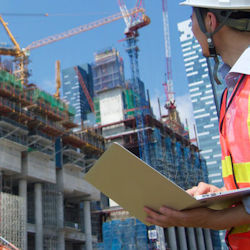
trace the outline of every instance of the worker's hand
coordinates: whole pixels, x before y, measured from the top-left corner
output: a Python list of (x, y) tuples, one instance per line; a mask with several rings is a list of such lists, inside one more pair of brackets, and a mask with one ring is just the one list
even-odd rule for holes
[(199, 186), (195, 186), (190, 189), (186, 190), (186, 192), (193, 196), (205, 194), (218, 192), (225, 191), (226, 191), (226, 188), (225, 187), (221, 188), (219, 188), (213, 185), (202, 182), (201, 182), (197, 185)]
[(245, 209), (242, 204), (237, 206), (221, 210), (215, 210), (207, 208), (198, 208), (187, 210), (179, 211), (163, 206), (158, 210), (160, 211), (155, 211), (147, 207), (144, 207), (144, 211), (147, 213), (146, 221), (154, 225), (157, 225), (165, 228), (174, 226), (179, 227), (196, 227), (209, 228), (215, 230), (220, 230), (229, 229), (233, 227), (243, 225), (250, 224), (250, 215), (246, 213)]
[(151, 209), (147, 207), (144, 207), (144, 211), (146, 212), (148, 216), (147, 215), (146, 221), (152, 224), (160, 226), (165, 228), (174, 226), (181, 227), (205, 227), (208, 223), (207, 219), (208, 220), (213, 220), (213, 217), (217, 217), (212, 215), (215, 210), (213, 210), (206, 208), (199, 208), (183, 211), (179, 211), (162, 206), (159, 210), (158, 212)]

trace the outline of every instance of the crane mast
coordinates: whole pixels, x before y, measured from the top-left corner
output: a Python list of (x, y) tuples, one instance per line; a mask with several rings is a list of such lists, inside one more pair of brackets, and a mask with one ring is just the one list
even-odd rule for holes
[(171, 108), (175, 108), (175, 101), (173, 89), (172, 69), (171, 55), (170, 36), (168, 12), (168, 9), (167, 0), (162, 0), (162, 7), (163, 19), (164, 39), (165, 50), (166, 66), (166, 81), (163, 83), (165, 91), (166, 97), (166, 103), (165, 107), (168, 109)]
[[(123, 15), (126, 26), (125, 31), (127, 46), (126, 50), (129, 56), (130, 61), (131, 73), (132, 88), (134, 92), (135, 114), (136, 123), (137, 131), (138, 145), (140, 158), (144, 160), (145, 162), (150, 163), (149, 150), (147, 134), (146, 134), (144, 122), (144, 115), (142, 107), (145, 105), (141, 97), (140, 92), (140, 88), (139, 79), (140, 81), (138, 58), (138, 53), (139, 49), (137, 45), (137, 37), (139, 36), (138, 29), (143, 27), (149, 24), (150, 20), (145, 14), (141, 15), (138, 14), (130, 16), (129, 18), (126, 17), (127, 9), (126, 5), (123, 0), (118, 1), (120, 8), (121, 12)], [(142, 0), (137, 0), (137, 8), (140, 8), (142, 4)]]
[(60, 93), (61, 81), (60, 70), (61, 72), (60, 67), (60, 61), (58, 60), (57, 59), (55, 67), (56, 77), (55, 76), (56, 84), (56, 94), (55, 92), (54, 97), (56, 97), (58, 100), (60, 97)]

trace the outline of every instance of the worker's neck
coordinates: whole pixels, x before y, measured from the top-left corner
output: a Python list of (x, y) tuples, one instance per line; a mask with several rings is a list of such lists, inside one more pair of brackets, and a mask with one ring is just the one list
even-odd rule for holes
[(244, 50), (250, 46), (250, 32), (239, 32), (231, 29), (227, 27), (224, 27), (226, 28), (220, 31), (222, 32), (218, 32), (218, 36), (214, 37), (216, 44), (217, 42), (217, 46), (216, 46), (218, 54), (222, 57), (223, 62), (227, 64), (231, 67), (233, 66), (244, 51)]

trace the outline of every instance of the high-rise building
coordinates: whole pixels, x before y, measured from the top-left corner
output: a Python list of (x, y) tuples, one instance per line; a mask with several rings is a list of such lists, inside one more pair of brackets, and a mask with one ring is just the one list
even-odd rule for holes
[[(89, 95), (92, 100), (93, 98), (93, 85), (92, 68), (90, 64), (84, 64), (76, 66), (77, 72), (75, 67), (70, 67), (62, 70), (62, 79), (63, 95), (64, 99), (68, 101), (69, 104), (75, 108), (76, 112), (75, 118), (74, 122), (79, 125), (83, 122), (84, 124), (91, 125), (95, 124), (95, 119), (94, 115), (91, 111), (90, 103), (86, 97), (86, 93), (84, 93), (81, 83), (85, 85)], [(80, 79), (78, 78), (80, 74)], [(82, 78), (82, 82), (80, 82)]]
[[(195, 38), (191, 29), (191, 19), (178, 23), (178, 29), (180, 33), (180, 39), (188, 83), (190, 95), (192, 103), (195, 122), (196, 124), (199, 147), (201, 150), (201, 155), (207, 160), (208, 177), (209, 183), (221, 187), (223, 186), (221, 163), (221, 151), (219, 138), (218, 117), (216, 106), (216, 102), (214, 99), (214, 93), (212, 87), (211, 81), (214, 81), (210, 77), (208, 65), (206, 58), (202, 55), (202, 50), (198, 42)], [(224, 90), (225, 86), (221, 85), (216, 87), (216, 93), (215, 97), (218, 103), (223, 90)], [(221, 238), (224, 238), (224, 233), (220, 232)]]
[(124, 87), (125, 82), (124, 77), (124, 68), (123, 61), (122, 57), (120, 57), (119, 53), (116, 49), (112, 48), (108, 48), (100, 51), (95, 54), (95, 61), (92, 66), (93, 72), (93, 78), (95, 94), (100, 91), (107, 89), (116, 88), (114, 87), (120, 86)]

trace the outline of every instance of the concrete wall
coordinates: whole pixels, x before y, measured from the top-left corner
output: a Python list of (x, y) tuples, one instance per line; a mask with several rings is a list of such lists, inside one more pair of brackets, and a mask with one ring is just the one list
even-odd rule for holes
[(116, 89), (112, 89), (99, 94), (100, 103), (101, 123), (103, 125), (108, 124), (114, 122), (120, 121), (124, 119), (124, 112), (122, 94), (122, 89), (118, 88)]
[(67, 194), (71, 193), (75, 193), (76, 196), (80, 196), (80, 195), (84, 196), (85, 195), (89, 195), (89, 198), (95, 200), (99, 200), (100, 198), (100, 192), (95, 188), (83, 179), (84, 177), (84, 173), (80, 170), (64, 167), (63, 172), (63, 180), (64, 190)]
[(26, 149), (27, 148), (14, 142), (9, 141), (2, 139), (0, 141), (0, 169), (2, 170), (6, 170), (12, 172), (20, 173), (21, 171), (21, 151)]
[(44, 181), (52, 183), (56, 183), (56, 172), (55, 165), (54, 161), (51, 161), (50, 156), (45, 154), (38, 151), (33, 151), (35, 152), (28, 152), (23, 155), (22, 164), (22, 174), (28, 177), (34, 178), (37, 180)]

